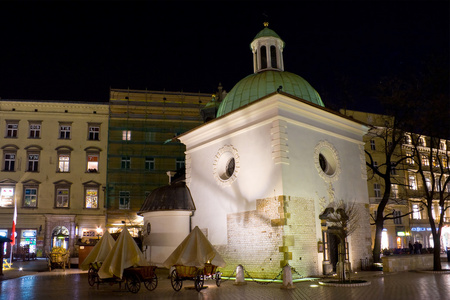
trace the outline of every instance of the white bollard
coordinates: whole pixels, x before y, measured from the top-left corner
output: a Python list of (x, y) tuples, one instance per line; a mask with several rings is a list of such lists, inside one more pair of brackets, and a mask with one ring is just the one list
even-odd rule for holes
[(283, 284), (281, 287), (281, 289), (294, 289), (295, 287), (293, 284), (292, 271), (290, 266), (289, 265), (285, 265), (283, 269)]
[(234, 285), (245, 285), (246, 283), (244, 274), (244, 270), (242, 265), (238, 265), (236, 271), (236, 279)]

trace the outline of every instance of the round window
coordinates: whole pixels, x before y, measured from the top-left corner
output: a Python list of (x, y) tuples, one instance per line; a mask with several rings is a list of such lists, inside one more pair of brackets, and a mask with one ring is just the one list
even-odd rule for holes
[(340, 171), (340, 163), (338, 154), (334, 146), (330, 143), (326, 141), (322, 141), (316, 146), (315, 153), (315, 160), (316, 166), (319, 172), (320, 176), (327, 180), (333, 180), (337, 179), (337, 176)]
[(214, 164), (214, 175), (219, 184), (223, 185), (227, 185), (232, 183), (235, 179), (237, 175), (239, 168), (239, 157), (236, 149), (229, 145), (227, 145), (220, 149), (216, 156)]

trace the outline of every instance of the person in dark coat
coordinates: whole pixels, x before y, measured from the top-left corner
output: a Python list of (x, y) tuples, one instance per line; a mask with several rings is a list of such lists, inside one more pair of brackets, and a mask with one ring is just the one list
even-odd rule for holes
[(409, 243), (409, 250), (410, 252), (408, 253), (413, 254), (414, 253), (414, 249), (412, 244), (410, 240)]

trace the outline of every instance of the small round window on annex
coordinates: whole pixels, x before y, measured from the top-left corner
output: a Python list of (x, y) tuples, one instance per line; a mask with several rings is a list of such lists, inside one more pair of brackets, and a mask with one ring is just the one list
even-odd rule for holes
[(239, 168), (239, 157), (236, 149), (229, 145), (227, 145), (218, 150), (214, 164), (214, 175), (217, 181), (221, 185), (227, 185), (232, 183), (235, 179), (237, 175)]

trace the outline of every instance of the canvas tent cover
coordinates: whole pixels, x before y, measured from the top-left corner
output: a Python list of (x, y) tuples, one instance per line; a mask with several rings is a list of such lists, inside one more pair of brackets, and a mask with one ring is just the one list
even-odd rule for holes
[(198, 227), (196, 226), (191, 232), (164, 262), (164, 267), (169, 268), (175, 265), (190, 266), (200, 268), (204, 268), (206, 263), (210, 263), (213, 265), (220, 267), (225, 267), (226, 263)]
[(110, 252), (105, 259), (101, 267), (98, 272), (98, 274), (101, 279), (115, 277), (122, 278), (123, 272), (124, 269), (129, 267), (148, 266), (150, 265), (146, 260), (143, 253), (139, 248), (134, 240), (126, 228), (124, 228), (118, 238)]
[(94, 262), (103, 262), (106, 258), (108, 254), (109, 254), (115, 243), (114, 239), (108, 231), (106, 231), (82, 263), (81, 262), (80, 269), (83, 270), (87, 270), (89, 269), (89, 265)]

